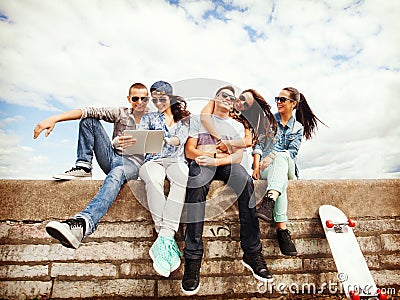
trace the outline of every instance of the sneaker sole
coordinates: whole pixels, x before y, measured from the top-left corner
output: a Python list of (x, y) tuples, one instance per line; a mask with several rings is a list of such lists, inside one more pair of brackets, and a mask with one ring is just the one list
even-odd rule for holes
[(260, 214), (256, 212), (255, 215), (256, 217), (264, 221), (269, 222), (273, 222), (274, 220), (265, 216), (266, 215)]
[(51, 177), (54, 179), (59, 180), (91, 180), (92, 178), (92, 176), (81, 177), (71, 176), (56, 175)]
[(155, 263), (155, 258), (151, 250), (149, 250), (149, 254), (153, 262), (153, 267), (158, 274), (164, 277), (169, 277), (170, 273), (168, 270), (168, 272), (166, 271), (160, 270), (158, 267)]
[(181, 283), (181, 290), (184, 295), (188, 296), (192, 296), (196, 294), (197, 294), (200, 288), (200, 282), (198, 286), (195, 290), (191, 291), (186, 291), (183, 287)]
[(243, 266), (250, 270), (255, 278), (260, 281), (264, 282), (271, 283), (274, 281), (274, 278), (264, 278), (256, 274), (251, 267), (251, 266), (246, 263), (242, 260), (242, 262)]
[(181, 264), (181, 260), (179, 258), (179, 262), (177, 262), (177, 264), (173, 266), (171, 266), (171, 268), (170, 272), (172, 272), (178, 269)]
[(71, 248), (76, 249), (79, 247), (80, 243), (76, 238), (76, 237), (69, 232), (63, 225), (58, 222), (54, 221), (50, 221), (46, 226), (46, 230), (49, 235), (54, 238), (58, 240), (64, 246), (68, 248)]

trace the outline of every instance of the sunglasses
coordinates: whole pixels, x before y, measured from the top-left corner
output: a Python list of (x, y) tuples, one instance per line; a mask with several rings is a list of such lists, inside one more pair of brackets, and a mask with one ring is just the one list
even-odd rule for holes
[(275, 102), (278, 103), (286, 103), (284, 102), (289, 101), (293, 102), (296, 101), (285, 97), (275, 97)]
[(225, 92), (221, 92), (219, 95), (223, 98), (229, 98), (230, 101), (234, 102), (236, 99), (236, 97)]
[(243, 101), (243, 105), (245, 109), (245, 110), (249, 109), (250, 105), (246, 102), (246, 98), (242, 95), (241, 94), (238, 98), (242, 103)]
[(140, 97), (135, 96), (131, 97), (132, 102), (136, 102), (140, 100), (143, 102), (147, 102), (149, 99), (150, 98), (146, 96), (144, 97)]
[(152, 98), (152, 102), (155, 104), (157, 104), (159, 102), (163, 104), (167, 102), (166, 101), (169, 99), (165, 97), (161, 97), (159, 98)]

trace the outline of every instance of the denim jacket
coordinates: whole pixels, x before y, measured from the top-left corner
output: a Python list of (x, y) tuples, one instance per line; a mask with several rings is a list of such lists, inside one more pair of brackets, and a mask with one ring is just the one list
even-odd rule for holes
[(293, 115), (288, 122), (284, 127), (279, 112), (274, 115), (278, 125), (278, 131), (276, 135), (273, 140), (266, 138), (263, 139), (256, 144), (253, 151), (253, 155), (256, 154), (261, 154), (261, 160), (267, 156), (272, 153), (281, 152), (288, 152), (295, 163), (295, 173), (297, 178), (299, 175), (299, 171), (296, 162), (297, 155), (301, 144), (303, 133), (303, 125), (294, 119)]
[(189, 131), (189, 119), (183, 119), (178, 122), (172, 126), (168, 128), (165, 123), (165, 117), (163, 113), (157, 112), (150, 112), (152, 113), (145, 114), (142, 118), (138, 129), (153, 130), (164, 130), (164, 138), (170, 138), (174, 136), (178, 137), (181, 145), (175, 146), (165, 143), (164, 144), (162, 153), (148, 153), (145, 158), (145, 162), (156, 159), (161, 158), (176, 158), (184, 160), (184, 146), (188, 137)]

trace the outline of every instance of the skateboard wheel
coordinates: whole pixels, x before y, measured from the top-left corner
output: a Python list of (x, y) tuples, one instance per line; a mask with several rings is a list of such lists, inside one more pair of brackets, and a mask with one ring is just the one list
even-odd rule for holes
[(378, 299), (381, 300), (387, 300), (387, 296), (385, 292), (380, 290), (379, 288), (377, 291)]
[(334, 227), (334, 223), (330, 220), (327, 220), (326, 223), (326, 227), (329, 228), (333, 228)]
[(356, 291), (351, 291), (349, 292), (350, 298), (352, 300), (360, 300), (360, 296), (358, 292)]
[(348, 225), (351, 227), (355, 227), (356, 226), (356, 222), (350, 219), (348, 219)]

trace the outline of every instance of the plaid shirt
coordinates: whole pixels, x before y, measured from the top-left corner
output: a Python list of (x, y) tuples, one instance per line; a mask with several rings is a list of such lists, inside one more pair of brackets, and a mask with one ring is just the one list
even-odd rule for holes
[(171, 127), (167, 127), (165, 123), (165, 118), (164, 113), (156, 112), (150, 112), (152, 113), (145, 114), (142, 118), (138, 129), (153, 130), (164, 130), (164, 138), (170, 138), (174, 136), (178, 137), (180, 142), (179, 146), (175, 146), (165, 143), (164, 144), (162, 153), (151, 153), (147, 154), (145, 158), (145, 162), (150, 160), (154, 160), (160, 158), (171, 158), (184, 159), (184, 146), (188, 137), (189, 129), (189, 119), (183, 119), (176, 123)]

